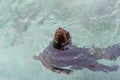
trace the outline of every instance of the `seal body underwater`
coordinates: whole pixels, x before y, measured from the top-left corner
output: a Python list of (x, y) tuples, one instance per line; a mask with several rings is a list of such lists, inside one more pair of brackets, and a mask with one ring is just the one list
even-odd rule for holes
[(71, 37), (68, 31), (64, 30), (64, 29), (60, 27), (56, 30), (53, 41), (49, 44), (47, 48), (43, 50), (44, 51), (37, 56), (35, 54), (34, 59), (39, 60), (40, 60), (45, 67), (55, 72), (60, 73), (69, 74), (76, 70), (80, 70), (84, 68), (86, 68), (92, 71), (101, 71), (106, 72), (115, 71), (119, 68), (118, 67), (117, 65), (111, 66), (104, 65), (97, 62), (98, 59), (105, 59), (112, 60), (116, 60), (116, 59), (120, 54), (120, 46), (118, 45), (117, 44), (106, 48), (95, 48), (97, 47), (88, 48), (82, 47), (84, 48), (75, 47), (77, 46), (72, 45)]

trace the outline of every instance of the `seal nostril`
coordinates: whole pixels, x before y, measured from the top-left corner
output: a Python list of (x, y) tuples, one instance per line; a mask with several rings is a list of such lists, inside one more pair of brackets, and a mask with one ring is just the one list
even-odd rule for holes
[(65, 49), (70, 49), (68, 47)]

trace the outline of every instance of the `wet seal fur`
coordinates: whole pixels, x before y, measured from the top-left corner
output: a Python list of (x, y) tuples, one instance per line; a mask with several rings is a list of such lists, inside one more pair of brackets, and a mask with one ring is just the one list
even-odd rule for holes
[(71, 37), (68, 31), (64, 30), (63, 28), (59, 27), (56, 31), (54, 37), (53, 41), (52, 41), (44, 51), (37, 56), (35, 55), (33, 58), (36, 60), (40, 60), (45, 67), (53, 71), (54, 72), (68, 74), (72, 73), (75, 70), (80, 70), (84, 68), (87, 68), (92, 71), (102, 71), (104, 72), (117, 71), (119, 67), (118, 66), (118, 65), (109, 66), (98, 63), (97, 60), (102, 59), (112, 60), (116, 60), (119, 55), (120, 57), (120, 48), (119, 44), (116, 44), (112, 46), (106, 47), (108, 48), (100, 48), (96, 47), (88, 48), (82, 47), (84, 48), (75, 47), (77, 46), (72, 45)]

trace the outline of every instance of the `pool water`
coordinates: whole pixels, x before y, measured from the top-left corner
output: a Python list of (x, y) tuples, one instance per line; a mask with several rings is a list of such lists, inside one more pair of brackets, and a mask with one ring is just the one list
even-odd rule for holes
[[(120, 76), (120, 69), (117, 71), (108, 73), (100, 72), (94, 72), (89, 70), (85, 68), (82, 70), (76, 71), (72, 74), (70, 75), (58, 74), (51, 71), (47, 69), (42, 65), (40, 61), (37, 61), (32, 58), (35, 55), (37, 55), (43, 51), (49, 44), (53, 39), (54, 33), (56, 29), (60, 26), (64, 28), (69, 31), (72, 37), (72, 40), (73, 44), (79, 47), (91, 47), (94, 45), (97, 47), (105, 47), (120, 43), (120, 36), (119, 38), (120, 32), (120, 0), (8, 0), (1, 0), (0, 3), (0, 80), (118, 80), (120, 79), (119, 74)], [(107, 65), (120, 65), (120, 57), (115, 61), (110, 61), (102, 59), (103, 60), (99, 60), (99, 62)]]

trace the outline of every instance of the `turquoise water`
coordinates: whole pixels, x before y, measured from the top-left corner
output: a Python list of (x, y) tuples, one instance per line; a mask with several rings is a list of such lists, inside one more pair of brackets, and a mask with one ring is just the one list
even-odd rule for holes
[[(93, 72), (87, 69), (79, 70), (81, 71), (75, 71), (74, 73), (70, 75), (58, 74), (51, 71), (47, 69), (38, 61), (32, 59), (33, 55), (38, 54), (43, 51), (43, 49), (47, 47), (50, 42), (53, 38), (54, 33), (57, 27), (61, 26), (70, 32), (72, 36), (72, 40), (73, 44), (79, 47), (91, 47), (94, 45), (98, 47), (105, 47), (118, 43), (120, 43), (120, 36), (119, 38), (120, 32), (120, 0), (1, 0), (0, 3), (0, 80), (118, 80), (120, 79), (119, 74), (120, 76), (120, 68), (118, 71), (114, 72), (107, 73), (99, 72)], [(99, 60), (99, 62), (107, 65), (111, 65), (115, 64), (120, 65), (120, 58), (119, 58), (115, 61)]]

